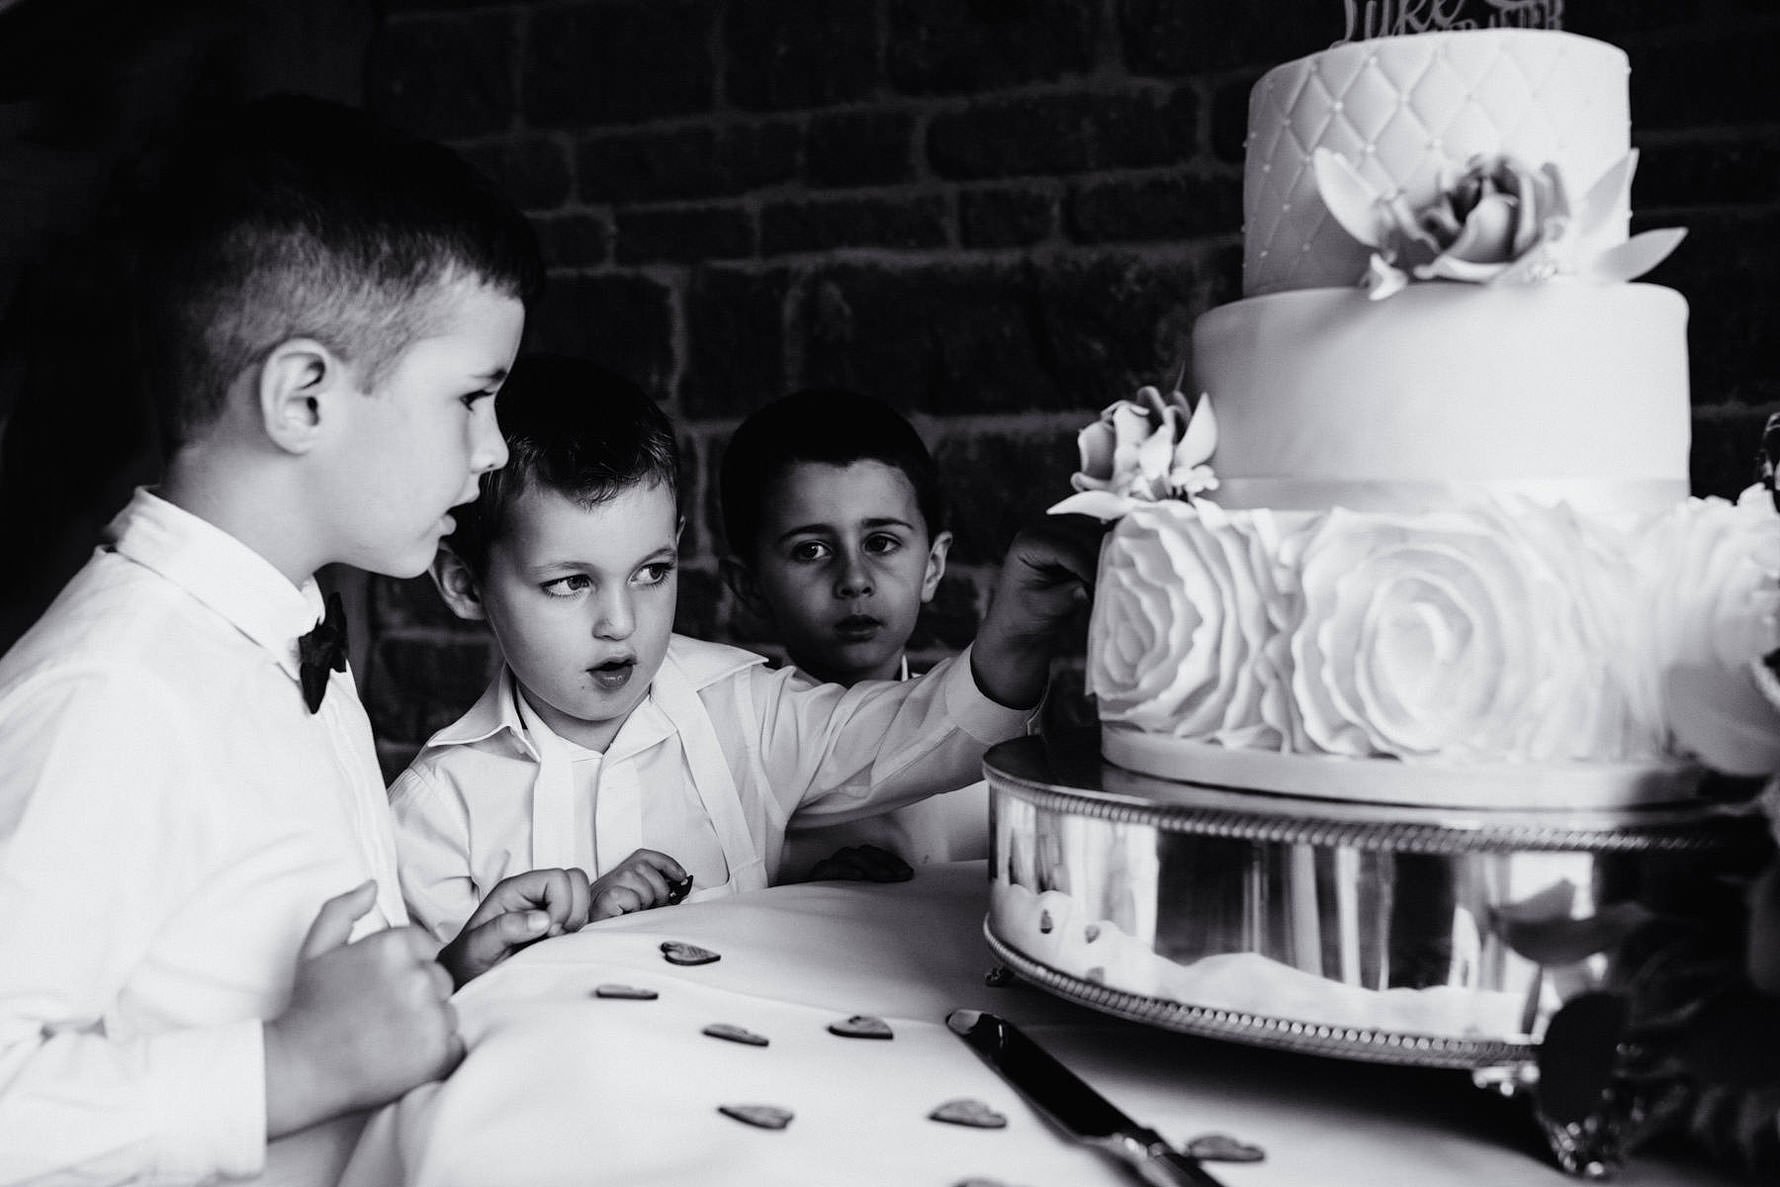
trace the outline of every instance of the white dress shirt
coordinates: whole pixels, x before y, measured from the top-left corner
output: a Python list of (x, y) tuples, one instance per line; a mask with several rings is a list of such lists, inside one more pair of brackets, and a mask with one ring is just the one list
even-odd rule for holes
[(332, 1183), (361, 1122), (354, 1117), (267, 1145), (261, 1023), (287, 1005), (298, 950), (322, 902), (374, 877), (380, 896), (356, 936), (406, 921), (394, 870), (394, 847), (369, 725), (349, 673), (333, 672), (320, 712), (310, 715), (299, 690), (296, 638), (316, 624), (322, 602), (312, 582), (300, 589), (236, 538), (142, 490), (111, 525), (111, 537), (0, 664), (0, 1113), (0, 1182), (177, 1183), (260, 1176), (263, 1183)]
[[(844, 848), (871, 844), (897, 854), (912, 866), (988, 858), (989, 850), (987, 783), (979, 779), (967, 786), (873, 816), (838, 823), (798, 815), (791, 820), (776, 881), (803, 878), (813, 866)], [(907, 657), (902, 658), (897, 680), (911, 679)]]
[(762, 887), (779, 865), (788, 818), (846, 820), (875, 814), (977, 780), (987, 746), (1024, 732), (1031, 713), (998, 706), (976, 688), (967, 653), (943, 662), (920, 680), (842, 686), (812, 683), (792, 669), (771, 670), (752, 652), (675, 635), (649, 692), (600, 756), (553, 735), (525, 704), (507, 670), (463, 718), (435, 735), (391, 788), (403, 890), (411, 916), (443, 943), (455, 934), (483, 896), (503, 877), (543, 866), (579, 866), (595, 879), (640, 846), (666, 852), (694, 875), (694, 900)]

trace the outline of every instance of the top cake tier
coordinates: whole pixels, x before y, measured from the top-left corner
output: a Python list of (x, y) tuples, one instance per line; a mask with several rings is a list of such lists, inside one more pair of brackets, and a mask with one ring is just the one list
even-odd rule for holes
[[(1383, 38), (1346, 44), (1273, 68), (1251, 91), (1244, 191), (1244, 294), (1252, 296), (1287, 290), (1354, 285), (1366, 271), (1369, 249), (1355, 241), (1330, 215), (1317, 193), (1311, 165), (1313, 152), (1323, 147), (1350, 161), (1380, 194), (1400, 193), (1414, 207), (1433, 200), (1442, 170), (1461, 170), (1475, 154), (1506, 154), (1533, 165), (1556, 164), (1574, 193), (1580, 194), (1630, 150), (1628, 63), (1622, 50), (1591, 39), (1551, 30), (1474, 30)], [(1601, 232), (1602, 245), (1624, 241), (1630, 212), (1623, 201)]]

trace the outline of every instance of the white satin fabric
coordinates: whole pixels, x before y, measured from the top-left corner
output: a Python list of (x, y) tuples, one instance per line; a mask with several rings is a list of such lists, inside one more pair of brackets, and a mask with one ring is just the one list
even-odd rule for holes
[[(1474, 1088), (1465, 1073), (1417, 1070), (1294, 1055), (1165, 1032), (1082, 1008), (1023, 984), (991, 988), (983, 976), (994, 963), (981, 934), (989, 889), (983, 862), (925, 866), (906, 884), (807, 883), (621, 917), (532, 947), (473, 983), (455, 998), (470, 1055), (447, 1083), (418, 1090), (374, 1118), (341, 1187), (596, 1187), (878, 1187), (889, 1184), (956, 1184), (975, 1177), (1028, 1187), (1118, 1187), (1136, 1181), (1097, 1154), (1067, 1142), (943, 1025), (951, 1008), (988, 1009), (1012, 1020), (1127, 1112), (1174, 1142), (1217, 1131), (1263, 1147), (1264, 1163), (1212, 1167), (1227, 1187), (1302, 1187), (1306, 1184), (1571, 1185), (1539, 1154), (1520, 1106)], [(1735, 1181), (1701, 1166), (1639, 1157), (1621, 1177), (1642, 1187), (1730, 1187)], [(941, 1102), (972, 1097), (1008, 1117), (1004, 1129), (968, 1129), (927, 1119)], [(776, 1104), (795, 1113), (786, 1130), (753, 1129), (716, 1112), (730, 1103)], [(891, 1041), (836, 1038), (826, 1026), (856, 1012), (882, 1016), (895, 1031)], [(658, 944), (673, 938), (720, 952), (719, 962), (688, 968), (665, 963)], [(733, 1023), (769, 1037), (768, 1047), (745, 1046), (701, 1034), (711, 1022)], [(609, 981), (656, 989), (656, 1001), (599, 1000), (591, 990)]]

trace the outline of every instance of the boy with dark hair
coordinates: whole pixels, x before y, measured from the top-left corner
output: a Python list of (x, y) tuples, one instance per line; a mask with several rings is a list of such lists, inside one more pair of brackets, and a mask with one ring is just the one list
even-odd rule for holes
[[(723, 455), (720, 478), (721, 507), (730, 551), (723, 568), (726, 583), (746, 606), (774, 626), (793, 663), (818, 680), (851, 684), (862, 679), (901, 679), (908, 674), (903, 652), (921, 607), (931, 600), (943, 575), (950, 543), (936, 465), (913, 425), (887, 405), (844, 388), (810, 388), (786, 397), (750, 415), (736, 430)], [(864, 507), (851, 541), (838, 540), (827, 495)], [(811, 520), (787, 514), (786, 501), (794, 493)], [(857, 495), (866, 483), (885, 488), (883, 498), (863, 500)]]
[(453, 931), (487, 885), (532, 865), (579, 867), (592, 877), (593, 918), (763, 887), (778, 864), (787, 820), (794, 814), (838, 820), (870, 815), (971, 781), (988, 745), (1022, 732), (1047, 680), (1053, 624), (1079, 603), (1094, 553), (1084, 542), (1038, 532), (1015, 541), (995, 603), (974, 647), (915, 682), (816, 683), (792, 670), (770, 670), (759, 655), (672, 634), (678, 557), (677, 461), (673, 430), (655, 403), (633, 384), (584, 363), (526, 359), (518, 363), (503, 395), (502, 420), (512, 461), (506, 471), (483, 479), (483, 497), (441, 549), (432, 571), (446, 602), (460, 617), (488, 622), (506, 663), (493, 686), (460, 721), (437, 733), (392, 788), (404, 891), (412, 915), (442, 937)]
[(322, 1184), (336, 1180), (365, 1110), (448, 1072), (462, 1052), (448, 998), (453, 986), (521, 945), (585, 921), (586, 882), (563, 870), (530, 872), (494, 890), (445, 951), (405, 923), (384, 791), (367, 721), (345, 662), (338, 598), (324, 607), (313, 574), (339, 561), (398, 576), (422, 572), (478, 477), (506, 460), (492, 409), (542, 273), (526, 222), (453, 154), (384, 129), (362, 113), (315, 100), (278, 97), (232, 111), (175, 153), (141, 218), (143, 370), (159, 396), (166, 457), (161, 485), (137, 491), (94, 556), (0, 663), (0, 1160), (0, 1181), (193, 1182), (228, 1177)]
[[(905, 649), (923, 605), (931, 600), (944, 573), (950, 542), (936, 465), (910, 422), (881, 402), (843, 388), (808, 388), (767, 405), (742, 421), (723, 454), (719, 488), (730, 553), (721, 562), (724, 582), (741, 603), (775, 630), (792, 664), (814, 680), (852, 685), (864, 680), (906, 680), (910, 675)], [(972, 786), (875, 816), (836, 825), (794, 819), (779, 877), (907, 877), (907, 865), (987, 856), (987, 790), (978, 780)]]

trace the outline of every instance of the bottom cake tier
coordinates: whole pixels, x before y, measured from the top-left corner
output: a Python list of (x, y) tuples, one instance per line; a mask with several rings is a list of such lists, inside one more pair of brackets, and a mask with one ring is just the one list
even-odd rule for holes
[(994, 827), (987, 937), (998, 955), (1021, 975), (1069, 999), (1168, 1029), (1343, 1057), (1434, 1066), (1481, 1068), (1532, 1061), (1547, 1023), (1567, 999), (1601, 985), (1611, 972), (1612, 950), (1574, 952), (1574, 935), (1654, 913), (1758, 851), (1763, 832), (1742, 809), (1700, 802), (1608, 810), (1588, 807), (1505, 811), (1320, 800), (1164, 781), (1124, 771), (1100, 760), (1097, 739), (1089, 734), (1065, 740), (1021, 739), (993, 748), (985, 761)]

